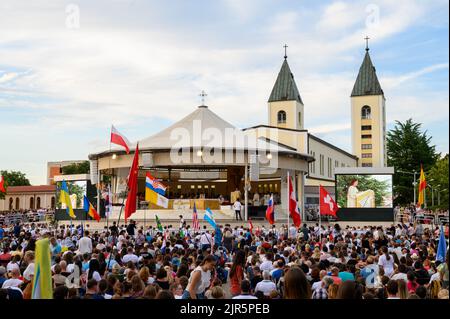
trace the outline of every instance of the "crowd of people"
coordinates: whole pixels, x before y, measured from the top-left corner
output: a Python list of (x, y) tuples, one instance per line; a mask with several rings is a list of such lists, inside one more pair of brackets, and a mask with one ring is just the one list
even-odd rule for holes
[[(342, 227), (338, 224), (324, 226), (303, 224), (300, 228), (282, 225), (251, 229), (241, 226), (220, 225), (213, 229), (205, 227), (195, 232), (184, 220), (180, 225), (160, 227), (153, 226), (143, 227), (132, 221), (125, 225), (113, 225), (100, 230), (88, 230), (87, 225), (66, 225), (55, 228), (46, 224), (17, 224), (0, 226), (0, 299), (31, 299), (36, 240), (49, 238), (54, 299), (82, 298), (86, 299), (341, 299), (449, 299), (449, 287), (448, 248), (443, 260), (436, 260), (437, 250), (441, 227), (418, 224), (399, 224), (388, 227)], [(445, 230), (448, 239), (448, 225)]]

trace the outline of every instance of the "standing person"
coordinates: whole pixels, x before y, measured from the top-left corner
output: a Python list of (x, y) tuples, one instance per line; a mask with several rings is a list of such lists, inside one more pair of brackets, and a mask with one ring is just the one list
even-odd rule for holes
[(379, 258), (379, 260), (378, 265), (382, 267), (386, 276), (391, 277), (391, 276), (394, 272), (394, 259), (388, 252), (388, 247), (384, 246), (380, 248), (383, 254)]
[(222, 230), (221, 231), (222, 226), (217, 225), (215, 229), (214, 236), (214, 238), (215, 246), (218, 247), (222, 246), (222, 239), (223, 235)]
[(129, 224), (127, 225), (126, 230), (128, 234), (129, 235), (134, 238), (135, 235), (136, 223), (135, 221), (131, 220)]
[(233, 205), (233, 208), (235, 212), (236, 219), (237, 221), (240, 220), (242, 221), (243, 220), (241, 214), (242, 205), (239, 199), (240, 198), (237, 198)]
[(205, 293), (206, 289), (210, 286), (211, 278), (211, 272), (215, 266), (215, 257), (212, 255), (207, 255), (203, 260), (199, 266), (194, 269), (191, 273), (186, 290), (183, 292), (182, 299), (205, 299)]
[(200, 239), (201, 249), (204, 251), (208, 249), (212, 249), (213, 243), (213, 239), (211, 235), (208, 231), (206, 231), (201, 235)]
[(309, 227), (308, 229), (307, 224), (303, 224), (303, 227), (301, 229), (301, 233), (303, 233), (303, 240), (308, 241), (309, 239)]
[(180, 220), (179, 221), (179, 229), (183, 229), (186, 228), (186, 222), (183, 216), (184, 215), (179, 215)]
[(92, 253), (92, 240), (89, 236), (89, 231), (86, 230), (84, 233), (84, 237), (82, 237), (79, 241), (79, 251), (81, 254), (85, 254), (88, 253), (88, 254)]
[(234, 258), (232, 266), (230, 272), (230, 291), (233, 296), (238, 296), (241, 292), (241, 283), (244, 278), (244, 270), (246, 258), (245, 256), (245, 252), (242, 250), (238, 250), (235, 255)]

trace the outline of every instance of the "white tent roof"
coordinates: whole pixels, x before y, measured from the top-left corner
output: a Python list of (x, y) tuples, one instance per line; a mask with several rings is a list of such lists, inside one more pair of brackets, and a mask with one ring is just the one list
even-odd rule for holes
[[(195, 148), (208, 147), (218, 149), (257, 150), (267, 150), (273, 152), (279, 152), (288, 153), (294, 155), (302, 155), (308, 157), (308, 155), (299, 153), (294, 149), (287, 146), (281, 145), (275, 141), (271, 141), (263, 138), (258, 138), (237, 128), (214, 113), (206, 106), (199, 106), (197, 109), (179, 121), (160, 132), (139, 141), (139, 150), (161, 150), (177, 148)], [(110, 151), (116, 151), (121, 150), (121, 148), (114, 148)], [(110, 150), (96, 154), (109, 153)], [(135, 145), (129, 149), (135, 149)]]

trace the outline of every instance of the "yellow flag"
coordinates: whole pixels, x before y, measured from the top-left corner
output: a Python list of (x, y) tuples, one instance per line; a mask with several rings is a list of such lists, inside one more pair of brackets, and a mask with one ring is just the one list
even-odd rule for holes
[(53, 297), (52, 279), (51, 268), (51, 261), (50, 244), (48, 239), (43, 239), (36, 242), (35, 257), (35, 264), (33, 281), (32, 290), (32, 299), (52, 299)]
[(66, 206), (66, 210), (67, 212), (71, 218), (76, 218), (76, 215), (75, 215), (72, 207), (68, 188), (65, 180), (64, 179), (61, 183), (60, 196), (60, 202), (65, 204)]
[(146, 187), (145, 200), (149, 202), (164, 208), (168, 208), (168, 202), (169, 202), (167, 198), (150, 189), (149, 187)]

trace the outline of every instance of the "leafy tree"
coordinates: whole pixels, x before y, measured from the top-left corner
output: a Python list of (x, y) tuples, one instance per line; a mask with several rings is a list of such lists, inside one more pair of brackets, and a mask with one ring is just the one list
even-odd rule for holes
[(376, 207), (384, 207), (384, 198), (391, 196), (391, 183), (388, 181), (380, 181), (374, 178), (369, 175), (339, 175), (337, 182), (337, 204), (341, 207), (347, 207), (347, 196), (348, 188), (353, 180), (358, 180), (358, 188), (360, 191), (373, 190), (375, 194), (375, 203)]
[[(409, 119), (404, 123), (397, 121), (395, 127), (387, 133), (387, 164), (394, 167), (396, 172), (393, 182), (394, 194), (394, 203), (402, 205), (412, 203), (414, 197), (413, 184), (413, 175), (402, 173), (402, 171), (411, 173), (420, 171), (420, 165), (423, 165), (424, 170), (427, 171), (434, 165), (439, 157), (434, 145), (431, 145), (431, 137), (427, 137), (427, 131), (422, 132), (420, 123), (414, 123), (412, 119)], [(416, 175), (418, 180), (419, 174)]]
[[(435, 196), (435, 205), (437, 205), (437, 201), (438, 195), (440, 198), (440, 206), (443, 208), (448, 208), (449, 206), (449, 171), (449, 154), (447, 154), (437, 161), (435, 165), (431, 168), (426, 177), (432, 187), (436, 187)], [(427, 194), (427, 201), (430, 205), (431, 198), (431, 194)], [(442, 191), (439, 196), (437, 191)], [(438, 187), (436, 186), (441, 185)]]
[[(25, 173), (23, 173), (19, 171), (10, 171), (2, 170), (1, 172), (0, 170), (0, 175), (3, 176), (5, 183), (5, 187), (7, 191), (8, 186), (29, 186), (31, 185), (29, 181), (26, 177)], [(5, 194), (1, 192), (0, 193), (0, 199), (3, 199)]]
[(84, 174), (88, 174), (90, 171), (90, 165), (89, 161), (82, 161), (84, 162), (76, 163), (75, 163), (62, 167), (62, 173), (65, 175)]

